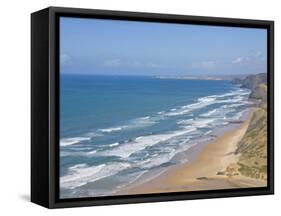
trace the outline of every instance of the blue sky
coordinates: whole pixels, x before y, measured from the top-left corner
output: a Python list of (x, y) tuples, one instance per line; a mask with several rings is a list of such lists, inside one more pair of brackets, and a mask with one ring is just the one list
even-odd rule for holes
[(266, 72), (266, 62), (267, 38), (265, 29), (205, 26), (199, 25), (170, 24), (127, 21), (123, 21), (64, 17), (60, 19), (60, 63), (61, 73), (82, 74), (105, 74), (128, 75), (201, 75), (248, 74)]

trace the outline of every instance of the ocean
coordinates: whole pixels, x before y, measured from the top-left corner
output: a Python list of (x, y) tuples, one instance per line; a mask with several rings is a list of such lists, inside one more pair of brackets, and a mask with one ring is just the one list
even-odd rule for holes
[(191, 158), (184, 158), (180, 160), (175, 159), (179, 153), (184, 152), (203, 141), (211, 141), (219, 131), (240, 120), (249, 107), (248, 97), (251, 91), (239, 87), (226, 80), (196, 80), (162, 79), (146, 76), (82, 75), (68, 75), (62, 74), (60, 80), (60, 198), (67, 198), (107, 196), (139, 180), (149, 173), (160, 173), (173, 166), (187, 161)]

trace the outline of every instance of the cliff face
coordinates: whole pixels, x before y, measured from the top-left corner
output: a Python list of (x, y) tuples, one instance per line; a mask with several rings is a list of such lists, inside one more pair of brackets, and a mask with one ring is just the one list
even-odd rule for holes
[(252, 93), (250, 94), (250, 98), (256, 102), (253, 114), (248, 128), (246, 133), (243, 138), (238, 145), (236, 153), (240, 155), (238, 163), (239, 167), (239, 171), (241, 175), (243, 175), (254, 178), (265, 180), (267, 179), (267, 83), (266, 74), (259, 74), (255, 75), (251, 75), (247, 77), (243, 80), (238, 81), (236, 80), (237, 83), (241, 84), (241, 87), (247, 88), (251, 89)]
[(250, 75), (243, 79), (237, 79), (233, 81), (239, 83), (240, 83), (242, 88), (247, 88), (253, 90), (259, 86), (261, 84), (266, 84), (267, 82), (267, 74), (265, 73), (259, 73), (261, 74)]

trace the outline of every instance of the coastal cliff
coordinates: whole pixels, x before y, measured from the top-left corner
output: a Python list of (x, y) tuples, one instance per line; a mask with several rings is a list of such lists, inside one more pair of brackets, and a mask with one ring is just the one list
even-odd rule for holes
[(235, 78), (231, 81), (235, 84), (240, 84), (242, 88), (247, 88), (252, 90), (256, 88), (259, 85), (263, 83), (267, 83), (267, 77), (266, 73), (261, 73), (259, 74), (251, 75), (245, 76), (247, 77), (240, 79), (242, 78)]
[(236, 154), (240, 155), (237, 163), (238, 167), (238, 172), (242, 175), (249, 177), (263, 180), (267, 180), (267, 80), (265, 72), (264, 74), (251, 75), (242, 80), (233, 80), (237, 84), (241, 84), (241, 87), (245, 88), (249, 88), (251, 91), (249, 98), (253, 103), (254, 109), (248, 128), (244, 136), (237, 146)]
[(267, 96), (267, 77), (266, 73), (259, 73), (261, 74), (251, 75), (250, 75), (242, 79), (237, 78), (233, 79), (232, 83), (237, 84), (238, 84), (242, 87), (240, 88), (247, 88), (251, 90), (251, 93), (249, 97), (250, 100), (262, 100), (259, 102), (263, 102), (261, 103), (266, 104)]

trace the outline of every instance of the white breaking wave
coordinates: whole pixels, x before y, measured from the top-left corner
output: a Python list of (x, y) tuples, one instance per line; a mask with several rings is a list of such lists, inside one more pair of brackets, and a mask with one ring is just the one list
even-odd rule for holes
[(144, 116), (146, 117), (141, 117), (138, 119), (144, 119), (142, 120), (150, 119), (150, 116)]
[(206, 113), (199, 115), (203, 117), (208, 117), (212, 115), (217, 113), (218, 111), (217, 107), (216, 109), (211, 110)]
[(165, 163), (169, 162), (174, 156), (176, 151), (175, 149), (170, 149), (170, 153), (157, 155), (157, 154), (153, 157), (152, 155), (152, 157), (138, 163), (137, 165), (140, 167), (147, 169), (158, 166)]
[(94, 154), (98, 151), (95, 150), (93, 150), (87, 153), (88, 154), (92, 155), (90, 154)]
[(193, 122), (194, 121), (193, 117), (192, 119), (181, 120), (176, 123), (179, 124), (185, 124), (183, 125), (188, 124), (189, 124)]
[(144, 116), (146, 117), (142, 117), (134, 119), (128, 122), (128, 124), (125, 124), (120, 126), (108, 128), (100, 129), (98, 129), (99, 132), (106, 133), (116, 132), (128, 129), (132, 129), (144, 127), (152, 125), (156, 123), (156, 120), (151, 118), (150, 116)]
[[(188, 138), (186, 138), (181, 141), (176, 149), (172, 148), (168, 148), (165, 150), (167, 153), (156, 154), (152, 156), (152, 157), (145, 160), (137, 163), (137, 166), (147, 169), (148, 169), (159, 166), (170, 161), (177, 153), (186, 151), (187, 150), (193, 146), (195, 145), (191, 144), (187, 144), (190, 139)], [(187, 162), (187, 159), (186, 160)]]
[(217, 103), (235, 103), (242, 102), (244, 99), (244, 97), (242, 97), (239, 95), (233, 98), (222, 100), (217, 101)]
[(177, 124), (184, 125), (188, 125), (188, 128), (201, 128), (206, 126), (211, 123), (215, 121), (217, 119), (211, 118), (197, 118), (195, 119), (181, 120), (177, 122)]
[(208, 130), (208, 131), (204, 133), (204, 135), (208, 135), (212, 133), (213, 131), (212, 130)]
[(114, 175), (121, 171), (130, 167), (130, 163), (113, 163), (109, 164), (103, 164), (95, 166), (88, 166), (85, 164), (80, 164), (73, 166), (68, 169), (68, 174), (64, 176), (60, 177), (60, 186), (63, 188), (68, 189), (72, 189), (83, 186), (84, 185), (91, 182), (94, 182), (103, 178)]
[(216, 100), (216, 98), (211, 98), (207, 96), (208, 97), (199, 98), (198, 101), (204, 103), (212, 102)]
[[(197, 102), (183, 106), (178, 109), (171, 109), (170, 112), (169, 112), (164, 115), (168, 116), (172, 116), (183, 115), (188, 114), (197, 109), (200, 109), (213, 104), (228, 103), (241, 103), (245, 98), (242, 96), (246, 96), (250, 94), (250, 90), (244, 90), (240, 89), (238, 90), (232, 91), (228, 93), (220, 95), (213, 95), (200, 98), (197, 99)], [(233, 96), (232, 99), (228, 97)]]
[(206, 119), (202, 119), (198, 118), (199, 119), (196, 119), (192, 125), (193, 127), (200, 128), (204, 128), (208, 126), (213, 122), (216, 120), (213, 118)]
[(215, 103), (216, 99), (214, 98), (202, 97), (204, 98), (199, 98), (196, 103), (186, 105), (181, 107), (177, 110), (169, 112), (164, 115), (168, 116), (175, 116), (187, 114), (197, 109), (201, 109), (202, 108), (210, 105)]
[(89, 132), (85, 134), (85, 136), (90, 137), (99, 137), (104, 135), (101, 133), (93, 132)]
[(222, 118), (222, 117), (231, 112), (233, 112), (236, 110), (234, 109), (228, 109), (233, 107), (232, 106), (224, 105), (222, 106), (214, 109), (200, 115), (200, 117), (208, 118), (212, 117), (216, 117), (218, 119)]
[(100, 129), (98, 131), (102, 132), (107, 133), (118, 131), (122, 130), (122, 127), (116, 127), (112, 128)]
[(64, 138), (60, 140), (60, 146), (67, 146), (77, 144), (81, 142), (82, 141), (86, 141), (92, 139), (89, 137), (74, 137), (72, 138)]
[(146, 148), (157, 144), (164, 141), (168, 140), (177, 136), (180, 136), (196, 130), (196, 128), (189, 128), (187, 129), (175, 131), (171, 133), (154, 135), (143, 136), (137, 137), (134, 141), (125, 143), (126, 144), (121, 145), (110, 150), (104, 151), (105, 152), (100, 152), (99, 155), (108, 156), (118, 156), (123, 158), (127, 158), (134, 153), (138, 152)]
[(189, 109), (181, 109), (180, 111), (176, 112), (171, 112), (164, 115), (168, 116), (172, 116), (183, 115), (188, 113), (192, 111)]
[[(91, 150), (94, 148), (86, 147), (88, 148), (74, 148), (72, 149), (68, 148), (66, 152), (65, 149), (63, 152), (61, 149), (60, 154), (60, 156), (63, 157), (69, 156), (78, 157), (82, 157), (80, 156), (87, 157), (91, 157), (95, 156), (98, 151), (96, 150)], [(117, 143), (108, 144), (105, 146), (114, 147), (115, 147), (119, 145), (121, 143), (115, 142)], [(92, 151), (80, 151), (82, 150), (90, 150)], [(76, 150), (74, 151), (68, 151), (70, 150)]]
[(96, 150), (88, 151), (80, 151), (79, 149), (75, 151), (68, 151), (60, 150), (60, 156), (63, 157), (71, 156), (72, 157), (91, 157), (97, 152)]
[(249, 94), (249, 91), (248, 90), (244, 90), (240, 91), (240, 89), (232, 91), (231, 92), (219, 95), (214, 95), (208, 96), (206, 97), (215, 98), (221, 98), (228, 97), (236, 95), (245, 95)]
[(231, 108), (237, 108), (237, 107), (245, 105), (245, 103), (237, 103), (237, 104), (224, 105), (220, 108), (226, 109)]
[(108, 145), (111, 147), (118, 146), (119, 144), (119, 142), (114, 143)]

